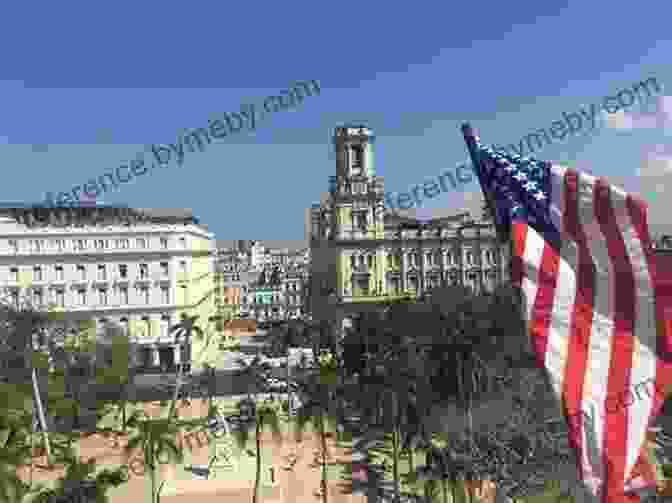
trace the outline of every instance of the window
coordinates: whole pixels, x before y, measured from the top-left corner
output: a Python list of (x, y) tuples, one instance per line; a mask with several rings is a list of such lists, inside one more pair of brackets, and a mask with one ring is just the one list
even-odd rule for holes
[(105, 249), (109, 248), (109, 245), (108, 240), (101, 239), (97, 239), (96, 241), (95, 239), (95, 248), (99, 250)]
[(107, 279), (106, 276), (106, 266), (103, 264), (101, 264), (97, 266), (98, 274), (98, 280), (104, 281)]
[(125, 335), (129, 336), (129, 323), (128, 318), (124, 317), (120, 318), (119, 322)]
[(30, 251), (32, 252), (36, 252), (38, 253), (43, 251), (44, 249), (44, 240), (40, 240), (34, 239), (36, 240), (30, 240)]
[(74, 247), (75, 251), (82, 251), (86, 249), (86, 240), (80, 239), (78, 239), (74, 241)]
[(119, 300), (121, 305), (127, 305), (129, 304), (129, 300), (128, 289), (127, 287), (120, 287), (119, 290)]
[(180, 263), (180, 271), (184, 273), (188, 272), (187, 271), (187, 264), (185, 260), (181, 260)]
[(169, 267), (168, 262), (161, 262), (160, 265), (161, 269), (161, 273), (163, 277), (168, 277), (169, 273)]
[(147, 279), (149, 275), (148, 270), (148, 265), (146, 264), (140, 264), (139, 267), (140, 275), (140, 279)]
[(160, 245), (161, 249), (167, 249), (168, 247), (168, 239), (164, 237), (160, 238)]
[(84, 289), (78, 289), (77, 292), (77, 299), (78, 305), (84, 306), (87, 304), (86, 299), (86, 290)]
[(18, 282), (18, 280), (19, 272), (18, 267), (11, 267), (10, 270), (10, 281), (17, 282)]
[(141, 319), (143, 323), (144, 332), (144, 336), (146, 337), (150, 337), (151, 335), (151, 325), (150, 318), (147, 316), (143, 316)]
[(62, 289), (57, 289), (55, 292), (55, 303), (60, 307), (64, 307), (65, 305), (65, 299), (64, 290)]
[(187, 245), (186, 243), (186, 239), (185, 237), (181, 237), (179, 238), (180, 246), (182, 249), (186, 249)]
[(129, 240), (127, 239), (118, 239), (116, 243), (117, 249), (128, 249), (129, 247)]
[(126, 279), (128, 274), (128, 266), (125, 264), (120, 264), (119, 267), (119, 277), (123, 279)]
[(473, 264), (473, 253), (469, 251), (466, 254), (466, 258), (467, 264)]
[(432, 266), (433, 264), (433, 256), (431, 252), (427, 252), (429, 253), (426, 253), (426, 262), (428, 266)]
[(99, 305), (105, 306), (108, 304), (108, 300), (107, 289), (101, 288), (103, 289), (99, 289), (98, 293), (98, 297)]
[(137, 248), (144, 249), (147, 247), (147, 242), (145, 238), (137, 238), (136, 240), (136, 244)]
[(169, 315), (165, 314), (161, 316), (160, 322), (161, 328), (161, 332), (160, 332), (162, 336), (167, 336), (169, 335), (171, 320)]
[(61, 265), (56, 265), (55, 267), (56, 279), (61, 281), (64, 280), (64, 275), (63, 266)]
[(57, 239), (52, 241), (52, 248), (57, 251), (60, 252), (64, 251), (65, 247), (65, 240), (61, 239)]
[(43, 279), (42, 269), (41, 266), (34, 266), (33, 271), (33, 281), (42, 281)]
[(12, 301), (11, 301), (14, 306), (18, 306), (19, 304), (19, 295), (18, 291), (14, 290), (11, 293), (11, 297)]
[(77, 276), (79, 280), (86, 280), (86, 270), (84, 265), (77, 265), (76, 270), (77, 268)]
[(355, 257), (354, 255), (350, 257), (351, 264), (351, 268), (353, 269), (356, 268), (356, 255)]
[(140, 294), (142, 298), (144, 304), (147, 305), (150, 303), (150, 292), (148, 287), (141, 287), (140, 290)]
[(170, 303), (169, 292), (169, 288), (165, 286), (161, 286), (161, 294), (162, 304), (168, 304)]
[(363, 147), (360, 145), (355, 145), (351, 147), (352, 155), (352, 165), (353, 169), (357, 170), (361, 169), (363, 162)]
[(14, 239), (9, 239), (8, 242), (10, 249), (15, 253), (17, 253), (19, 250), (18, 241)]
[(41, 306), (43, 303), (43, 293), (41, 289), (34, 289), (33, 292), (33, 304), (36, 306)]
[(367, 257), (368, 267), (371, 268), (373, 267), (373, 256), (370, 255)]

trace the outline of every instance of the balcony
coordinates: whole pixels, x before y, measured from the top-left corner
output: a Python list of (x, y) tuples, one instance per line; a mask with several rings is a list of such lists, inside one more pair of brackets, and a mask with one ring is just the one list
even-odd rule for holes
[(385, 232), (381, 229), (376, 229), (372, 226), (366, 228), (352, 229), (341, 229), (339, 233), (335, 236), (337, 240), (380, 240), (385, 239)]
[(343, 303), (382, 303), (403, 300), (408, 300), (415, 299), (416, 293), (410, 290), (406, 292), (393, 294), (386, 294), (388, 293), (378, 294), (371, 293), (365, 294), (359, 294), (355, 293), (351, 295), (342, 295), (341, 298)]

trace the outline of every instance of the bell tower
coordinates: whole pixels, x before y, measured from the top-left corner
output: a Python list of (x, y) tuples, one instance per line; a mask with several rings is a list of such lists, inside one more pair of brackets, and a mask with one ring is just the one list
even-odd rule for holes
[(330, 191), (335, 219), (333, 233), (335, 239), (352, 239), (358, 237), (373, 238), (379, 225), (382, 229), (384, 200), (383, 179), (375, 175), (373, 150), (374, 136), (371, 130), (365, 126), (357, 125), (349, 125), (336, 128), (334, 138), (336, 157), (336, 176), (330, 177)]
[(335, 247), (337, 271), (336, 294), (347, 297), (356, 294), (367, 295), (381, 290), (383, 281), (383, 249), (380, 245), (384, 237), (384, 192), (383, 179), (375, 174), (373, 150), (374, 134), (368, 127), (361, 125), (347, 125), (335, 128), (334, 141), (336, 157), (336, 176), (330, 177), (330, 214), (331, 239)]

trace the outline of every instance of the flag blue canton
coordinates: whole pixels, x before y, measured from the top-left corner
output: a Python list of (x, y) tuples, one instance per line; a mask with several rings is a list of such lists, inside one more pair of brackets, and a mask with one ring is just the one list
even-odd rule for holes
[(498, 227), (508, 233), (512, 222), (524, 222), (531, 226), (551, 244), (558, 245), (560, 241), (559, 231), (553, 223), (550, 214), (551, 182), (551, 166), (548, 162), (518, 155), (512, 155), (481, 144), (476, 137), (476, 147), (479, 160), (480, 181), (486, 193), (490, 194), (495, 207), (495, 221)]

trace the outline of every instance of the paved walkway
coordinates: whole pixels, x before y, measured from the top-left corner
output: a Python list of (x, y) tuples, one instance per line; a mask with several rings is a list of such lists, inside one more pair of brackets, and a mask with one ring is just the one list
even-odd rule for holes
[[(319, 501), (315, 492), (320, 487), (321, 469), (314, 461), (319, 438), (308, 431), (301, 442), (297, 442), (292, 431), (285, 424), (282, 444), (275, 444), (269, 432), (262, 434), (262, 483), (265, 487), (260, 503), (277, 501), (281, 503), (315, 503)], [(166, 464), (159, 467), (159, 481), (168, 481), (164, 487), (165, 496), (161, 498), (162, 503), (196, 503), (206, 503), (225, 500), (235, 503), (246, 503), (250, 502), (256, 467), (256, 458), (245, 451), (238, 453), (236, 469), (221, 475), (223, 479), (214, 481), (196, 480), (193, 472), (187, 469), (187, 465), (207, 465), (212, 455), (212, 443), (190, 443), (185, 450), (185, 462), (177, 466)], [(109, 492), (112, 503), (143, 502), (149, 500), (149, 474), (141, 469), (141, 459), (137, 454), (131, 456), (130, 462), (123, 454), (126, 438), (121, 438), (116, 446), (111, 439), (97, 434), (80, 441), (79, 452), (83, 458), (95, 458), (100, 468), (132, 464), (136, 473), (130, 473), (129, 482)], [(329, 503), (365, 503), (361, 496), (345, 494), (341, 475), (351, 456), (351, 451), (337, 445), (332, 437), (328, 441), (333, 459), (329, 468)], [(207, 407), (207, 400), (192, 400), (190, 408), (180, 407), (179, 411), (180, 417), (204, 417)], [(49, 470), (39, 468), (34, 474), (34, 479), (43, 482), (53, 481), (63, 474), (63, 469)], [(152, 416), (166, 412), (156, 404), (144, 404), (145, 410)], [(290, 453), (296, 457), (295, 465), (290, 469), (288, 463)], [(271, 482), (270, 466), (275, 468), (276, 486)], [(252, 433), (248, 447), (248, 451), (254, 451), (254, 436)], [(276, 498), (281, 493), (282, 501)], [(184, 438), (179, 438), (185, 446)]]

